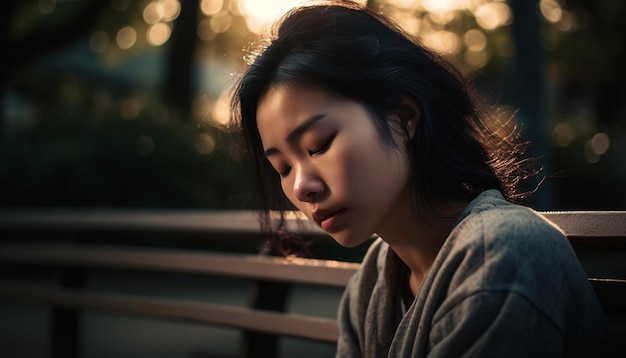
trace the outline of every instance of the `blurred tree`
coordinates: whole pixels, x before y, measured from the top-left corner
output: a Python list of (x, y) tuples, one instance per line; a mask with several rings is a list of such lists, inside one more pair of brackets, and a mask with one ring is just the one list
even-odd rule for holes
[(164, 100), (171, 105), (172, 109), (179, 113), (181, 118), (187, 120), (191, 120), (190, 112), (192, 107), (193, 94), (192, 91), (192, 78), (195, 66), (195, 51), (198, 41), (197, 35), (198, 15), (199, 4), (197, 0), (181, 0), (181, 9), (180, 14), (173, 24), (173, 29), (169, 43), (168, 60), (166, 78), (166, 82), (163, 94)]
[(543, 29), (544, 44), (548, 50), (548, 78), (551, 84), (550, 103), (550, 121), (552, 129), (557, 177), (556, 194), (561, 209), (604, 209), (623, 210), (626, 206), (626, 188), (623, 184), (626, 179), (626, 85), (626, 47), (623, 42), (626, 37), (626, 3), (619, 0), (588, 1), (584, 0), (568, 0), (551, 26)]
[[(169, 43), (161, 48), (166, 50), (166, 67), (162, 74), (166, 79), (163, 88), (147, 88), (139, 82), (131, 84), (105, 80), (95, 74), (102, 63), (92, 63), (92, 72), (86, 73), (65, 67), (60, 71), (42, 66), (42, 60), (54, 53), (61, 54), (69, 48), (92, 46), (93, 34), (103, 34), (114, 39), (105, 50), (94, 56), (106, 64), (150, 50), (145, 40), (138, 36), (135, 48), (126, 51), (115, 44), (120, 29), (133, 26), (139, 34), (149, 25), (144, 17), (146, 7), (157, 2), (92, 0), (79, 2), (13, 1), (6, 4), (3, 24), (4, 44), (16, 53), (8, 58), (2, 80), (3, 96), (24, 96), (26, 100), (18, 105), (23, 111), (33, 107), (34, 123), (3, 133), (0, 142), (0, 193), (2, 206), (118, 206), (244, 208), (255, 205), (244, 171), (232, 150), (233, 142), (229, 134), (211, 126), (209, 122), (197, 123), (191, 113), (192, 79), (196, 59), (198, 0), (186, 0), (182, 2)], [(71, 55), (61, 59), (72, 60)]]
[[(4, 65), (0, 67), (0, 88), (6, 88), (11, 75), (38, 60), (46, 54), (60, 49), (69, 44), (73, 43), (91, 29), (104, 8), (108, 6), (108, 2), (102, 1), (90, 1), (70, 2), (62, 4), (63, 10), (57, 12), (57, 16), (52, 18), (36, 16), (39, 12), (27, 10), (45, 2), (9, 0), (3, 3), (0, 13), (0, 46), (11, 54), (3, 56)], [(3, 115), (5, 111), (0, 111), (0, 131), (2, 131)], [(54, 2), (50, 2), (49, 6), (55, 6)]]
[[(251, 197), (237, 157), (228, 148), (232, 140), (220, 127), (227, 115), (227, 95), (222, 93), (230, 77), (254, 51), (241, 51), (259, 35), (253, 20), (266, 10), (253, 0), (122, 0), (100, 1), (11, 0), (4, 3), (0, 39), (11, 54), (5, 58), (0, 79), (5, 103), (33, 118), (17, 130), (0, 117), (0, 127), (6, 129), (0, 144), (0, 189), (6, 205), (112, 205), (224, 205), (242, 192), (241, 197)], [(525, 138), (532, 141), (531, 155), (544, 155), (546, 174), (560, 173), (541, 187), (550, 191), (549, 182), (555, 182), (555, 208), (615, 208), (626, 205), (625, 188), (620, 183), (626, 180), (626, 109), (625, 64), (626, 7), (621, 0), (531, 0), (432, 1), (366, 0), (367, 7), (391, 16), (409, 32), (418, 35), (424, 43), (449, 57), (483, 94), (516, 114)], [(169, 31), (160, 43), (150, 42), (147, 35), (156, 24)], [(133, 32), (136, 37), (128, 48), (117, 41), (121, 29)], [(66, 67), (45, 66), (53, 53)], [(88, 63), (80, 69), (67, 65), (78, 58)], [(175, 10), (166, 19), (162, 14), (166, 6)], [(549, 200), (533, 204), (540, 208), (550, 207)], [(98, 196), (92, 191), (99, 186), (106, 195)], [(136, 184), (121, 186), (122, 177)], [(104, 188), (107, 183), (124, 190)], [(4, 107), (0, 115), (7, 116), (8, 109)]]
[[(3, 4), (3, 10), (0, 16), (2, 23), (0, 34), (3, 48), (11, 49), (11, 56), (5, 56), (5, 64), (2, 68), (1, 78), (3, 87), (7, 86), (8, 76), (53, 52), (58, 51), (83, 39), (103, 26), (111, 32), (116, 29), (115, 25), (123, 21), (136, 22), (136, 16), (140, 16), (141, 12), (133, 16), (133, 11), (128, 12), (112, 11), (111, 2), (97, 0), (64, 2), (58, 3), (54, 1), (23, 1), (11, 0)], [(197, 30), (199, 0), (181, 0), (180, 5), (180, 14), (174, 22), (167, 55), (166, 83), (161, 96), (183, 120), (190, 120), (190, 111), (192, 99), (192, 79), (197, 41)], [(35, 10), (48, 5), (50, 10), (43, 9)], [(129, 4), (127, 8), (134, 9)]]
[[(77, 40), (90, 30), (102, 12), (109, 4), (105, 1), (90, 1), (68, 2), (62, 3), (63, 8), (56, 12), (54, 18), (36, 16), (39, 12), (27, 10), (45, 2), (10, 0), (3, 2), (3, 10), (0, 14), (1, 26), (0, 34), (3, 48), (10, 49), (11, 55), (4, 58), (3, 74), (12, 73), (15, 69), (31, 64), (44, 54), (61, 48)], [(31, 26), (24, 26), (27, 22)]]
[[(507, 99), (511, 105), (518, 109), (516, 113), (517, 120), (521, 125), (522, 139), (529, 142), (528, 153), (531, 157), (536, 158), (537, 164), (543, 168), (542, 176), (550, 176), (552, 169), (548, 135), (549, 131), (546, 114), (545, 50), (542, 45), (540, 36), (541, 28), (540, 14), (537, 10), (539, 6), (539, 0), (509, 0), (514, 19), (511, 24), (511, 32), (515, 51), (509, 76), (511, 79), (507, 87), (509, 94)], [(552, 182), (548, 180), (542, 183), (535, 182), (539, 189), (532, 197), (532, 206), (543, 211), (554, 206)]]

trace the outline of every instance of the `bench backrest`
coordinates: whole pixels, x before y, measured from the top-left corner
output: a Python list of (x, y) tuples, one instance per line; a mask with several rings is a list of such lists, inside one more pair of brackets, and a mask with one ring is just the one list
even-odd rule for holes
[[(237, 328), (245, 332), (242, 352), (243, 356), (277, 356), (278, 338), (287, 336), (332, 343), (337, 339), (337, 327), (334, 318), (309, 316), (287, 312), (289, 291), (295, 284), (342, 289), (358, 267), (358, 263), (326, 259), (279, 258), (246, 253), (206, 250), (212, 246), (203, 241), (199, 248), (134, 245), (114, 240), (93, 239), (97, 232), (102, 237), (111, 237), (115, 233), (155, 235), (166, 232), (176, 235), (194, 234), (213, 242), (218, 247), (219, 238), (228, 238), (232, 247), (247, 241), (261, 242), (265, 239), (259, 230), (256, 212), (127, 211), (40, 211), (9, 211), (0, 213), (0, 266), (13, 268), (46, 267), (59, 269), (59, 284), (55, 286), (35, 284), (16, 280), (0, 280), (0, 297), (47, 303), (60, 312), (52, 316), (52, 356), (79, 356), (80, 327), (76, 312), (97, 309)], [(626, 338), (626, 212), (551, 212), (542, 214), (562, 228), (574, 247), (605, 310), (613, 339), (617, 341)], [(247, 307), (203, 302), (159, 298), (90, 290), (84, 274), (89, 269), (119, 270), (233, 277), (249, 280), (254, 284)], [(320, 230), (306, 221), (302, 222), (294, 216), (290, 221), (291, 228), (315, 241), (314, 245), (332, 245), (332, 241)]]

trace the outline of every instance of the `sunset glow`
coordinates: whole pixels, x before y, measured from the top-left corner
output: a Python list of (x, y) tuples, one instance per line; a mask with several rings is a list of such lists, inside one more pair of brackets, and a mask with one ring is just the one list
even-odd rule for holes
[(275, 21), (292, 8), (302, 3), (302, 0), (283, 0), (263, 1), (263, 2), (256, 0), (239, 0), (237, 8), (240, 14), (244, 16), (249, 30), (256, 33), (260, 33), (267, 25)]

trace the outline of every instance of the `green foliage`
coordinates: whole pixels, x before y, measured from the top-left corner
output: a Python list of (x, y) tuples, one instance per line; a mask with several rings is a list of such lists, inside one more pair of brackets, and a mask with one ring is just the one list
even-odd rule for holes
[[(129, 0), (97, 1), (8, 1), (4, 5), (1, 40), (10, 53), (0, 75), (3, 97), (17, 96), (20, 102), (16, 110), (31, 112), (26, 117), (3, 107), (0, 116), (0, 206), (120, 206), (153, 207), (248, 208), (257, 205), (245, 171), (229, 134), (208, 125), (199, 125), (191, 116), (203, 117), (210, 124), (213, 109), (219, 101), (224, 75), (239, 70), (249, 41), (258, 37), (246, 27), (247, 15), (235, 11), (237, 0), (224, 1), (219, 13), (198, 16), (195, 58), (175, 59), (174, 42), (189, 38), (189, 34), (174, 35), (160, 48), (150, 46), (145, 35), (151, 24), (144, 17), (144, 10), (152, 1)], [(514, 120), (533, 118), (540, 129), (555, 140), (541, 155), (553, 165), (546, 173), (554, 189), (556, 209), (623, 209), (626, 204), (626, 120), (625, 60), (626, 6), (622, 0), (532, 0), (538, 8), (529, 14), (513, 13), (522, 0), (446, 3), (457, 8), (434, 11), (429, 8), (446, 2), (366, 1), (372, 9), (392, 16), (398, 23), (430, 44), (448, 45), (440, 48), (486, 96), (518, 114)], [(545, 76), (534, 82), (547, 89), (545, 95), (519, 81), (520, 64), (531, 63), (533, 54), (520, 50), (511, 31), (511, 20), (526, 26), (522, 37), (536, 42), (544, 68), (532, 70)], [(510, 6), (512, 13), (495, 29), (480, 24), (478, 7), (490, 5)], [(188, 101), (175, 101), (185, 87), (205, 91), (206, 108), (188, 115)], [(119, 29), (130, 26), (139, 34), (133, 48), (122, 48), (115, 43)], [(589, 145), (596, 134), (606, 134), (610, 140), (607, 150), (589, 157)], [(528, 26), (532, 22), (523, 16), (539, 16), (541, 28), (538, 37)], [(130, 115), (123, 110), (125, 101), (138, 105)], [(90, 47), (96, 31), (103, 47)], [(167, 67), (149, 66), (157, 56)], [(469, 29), (483, 42), (469, 41)], [(167, 79), (183, 81), (177, 86), (167, 86)], [(519, 122), (521, 130), (530, 129), (528, 123)], [(538, 106), (536, 115), (523, 112)], [(201, 5), (193, 2), (178, 2), (183, 6)], [(149, 71), (135, 73), (138, 64)], [(71, 50), (84, 47), (90, 54)], [(545, 12), (553, 9), (560, 19)], [(145, 77), (152, 67), (160, 70)], [(166, 23), (175, 29), (175, 19)]]
[[(52, 121), (9, 136), (5, 136), (0, 144), (0, 194), (2, 206), (86, 206), (107, 207), (118, 206), (151, 207), (246, 208), (255, 206), (241, 163), (231, 150), (233, 142), (228, 134), (215, 129), (169, 122), (158, 124), (144, 116), (131, 121), (115, 118), (104, 119), (96, 121), (79, 118)], [(196, 144), (199, 135), (208, 135), (215, 139), (215, 150), (209, 154), (197, 153)]]

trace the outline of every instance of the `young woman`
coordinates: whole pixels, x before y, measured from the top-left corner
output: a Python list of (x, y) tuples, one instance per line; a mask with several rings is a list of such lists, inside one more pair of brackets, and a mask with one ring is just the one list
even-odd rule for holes
[(582, 355), (595, 351), (604, 331), (603, 315), (593, 291), (568, 242), (560, 230), (528, 208), (511, 203), (522, 196), (520, 180), (527, 176), (525, 161), (517, 159), (522, 147), (492, 128), (488, 116), (458, 73), (445, 61), (381, 17), (351, 3), (337, 2), (302, 7), (289, 12), (278, 25), (276, 32), (239, 81), (233, 99), (233, 124), (242, 136), (260, 182), (262, 198), (268, 209), (298, 209), (344, 246), (357, 246), (376, 234), (380, 237), (372, 244), (358, 272), (349, 283), (339, 308), (338, 357), (446, 357), (469, 356), (492, 357), (553, 357)]

